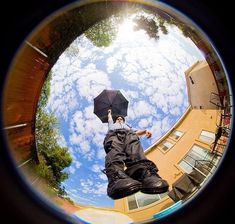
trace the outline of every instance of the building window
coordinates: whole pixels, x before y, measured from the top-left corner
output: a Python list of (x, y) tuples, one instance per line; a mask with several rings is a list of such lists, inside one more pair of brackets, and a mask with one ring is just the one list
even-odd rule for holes
[(211, 170), (215, 167), (219, 160), (219, 156), (216, 156), (213, 154), (207, 149), (197, 145), (193, 145), (193, 146), (191, 149), (184, 158), (180, 161), (178, 165), (187, 173), (188, 173), (192, 172), (194, 167), (198, 168), (200, 171), (206, 175), (208, 175)]
[(163, 198), (167, 196), (168, 192), (167, 192), (160, 194), (146, 194), (139, 192), (137, 192), (137, 193), (127, 197), (129, 210), (131, 210), (143, 207), (151, 204), (162, 199)]
[(175, 139), (176, 140), (180, 138), (183, 134), (183, 132), (177, 130), (175, 131), (171, 134), (171, 137)]
[(135, 196), (135, 194), (132, 195), (127, 197), (128, 202), (129, 210), (132, 210), (138, 208), (137, 202)]
[(164, 141), (160, 146), (162, 150), (166, 151), (172, 147), (173, 145), (174, 144), (168, 141)]
[(189, 78), (191, 82), (191, 84), (194, 84), (194, 82), (191, 76), (189, 76)]
[(210, 143), (214, 142), (215, 138), (215, 133), (203, 130), (202, 129), (201, 135), (200, 133), (199, 139), (204, 141)]

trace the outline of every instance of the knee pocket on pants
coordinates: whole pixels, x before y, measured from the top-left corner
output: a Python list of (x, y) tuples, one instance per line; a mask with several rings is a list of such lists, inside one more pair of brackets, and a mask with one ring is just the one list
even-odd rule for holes
[(104, 148), (106, 153), (108, 153), (109, 152), (112, 145), (112, 142), (114, 141), (109, 141), (105, 143), (104, 144)]
[(132, 134), (128, 139), (128, 141), (129, 143), (136, 142), (140, 140), (139, 136), (135, 134)]

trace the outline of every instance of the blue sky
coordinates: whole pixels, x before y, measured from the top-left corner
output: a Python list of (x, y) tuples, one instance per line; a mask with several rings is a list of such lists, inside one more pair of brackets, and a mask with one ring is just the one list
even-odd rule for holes
[(128, 111), (126, 122), (136, 128), (147, 128), (153, 132), (152, 139), (140, 138), (145, 150), (147, 148), (168, 131), (181, 116), (188, 106), (188, 99), (184, 71), (198, 60), (203, 59), (203, 55), (197, 48), (190, 39), (184, 37), (179, 29), (174, 26), (168, 27), (169, 34), (165, 35), (160, 33), (160, 40), (149, 39), (144, 31), (132, 31), (133, 25), (130, 18), (120, 25), (118, 35), (114, 42), (108, 47), (97, 48), (84, 35), (78, 37), (62, 55), (52, 69), (53, 75), (51, 82), (51, 92), (47, 106), (47, 110), (55, 113), (60, 123), (60, 143), (68, 147), (73, 159), (72, 165), (65, 170), (69, 173), (69, 177), (63, 184), (68, 194), (76, 203), (104, 207), (112, 207), (114, 203), (106, 194), (107, 178), (101, 171), (104, 167), (105, 154), (103, 148), (103, 140), (107, 131), (107, 124), (102, 123), (98, 117), (93, 113), (93, 100), (103, 89), (119, 89), (129, 102)]

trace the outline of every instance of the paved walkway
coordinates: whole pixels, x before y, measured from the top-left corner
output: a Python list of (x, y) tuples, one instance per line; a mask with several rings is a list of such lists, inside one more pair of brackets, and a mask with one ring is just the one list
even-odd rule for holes
[(84, 224), (128, 224), (133, 223), (133, 220), (128, 216), (120, 212), (111, 211), (101, 210), (103, 209), (90, 208), (86, 208), (88, 209), (83, 209), (78, 211), (74, 213), (73, 214), (74, 217), (79, 219), (79, 220), (84, 222)]

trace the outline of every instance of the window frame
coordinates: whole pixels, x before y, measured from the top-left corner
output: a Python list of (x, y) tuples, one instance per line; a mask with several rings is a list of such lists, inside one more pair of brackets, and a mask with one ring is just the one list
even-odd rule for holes
[(193, 76), (189, 76), (189, 79), (192, 85), (196, 84), (195, 83), (192, 77)]
[[(210, 145), (212, 143), (215, 141), (215, 137), (215, 133), (214, 132), (203, 129), (202, 129), (198, 137), (199, 140)], [(214, 138), (211, 138), (209, 135), (209, 137), (205, 135), (202, 135), (203, 132), (211, 134), (213, 134), (214, 136), (213, 135)], [(210, 139), (211, 139), (211, 141), (207, 140)]]
[[(178, 167), (185, 173), (189, 173), (192, 171), (196, 164), (196, 161), (204, 161), (208, 162), (213, 160), (212, 159), (211, 157), (216, 156), (210, 152), (210, 150), (205, 147), (202, 146), (197, 144), (193, 144), (192, 146), (184, 156), (177, 164), (177, 168)], [(214, 161), (213, 165), (207, 174), (202, 172), (202, 173), (205, 177), (210, 175), (213, 172), (217, 165), (220, 159), (220, 158), (218, 155), (217, 157)], [(194, 161), (194, 164), (191, 164), (189, 161), (184, 158), (188, 157), (192, 157)], [(199, 159), (197, 159), (193, 158), (192, 156), (193, 152), (192, 154), (193, 149), (195, 154)], [(186, 169), (184, 165), (181, 165), (182, 161), (185, 165), (186, 163)], [(201, 149), (203, 150), (200, 152), (195, 150)], [(205, 153), (203, 152), (208, 151)], [(190, 155), (191, 152), (191, 156)], [(200, 157), (201, 155), (201, 159)]]
[[(165, 139), (158, 147), (162, 150), (161, 151), (165, 153), (169, 151), (174, 145), (174, 143), (170, 141)], [(164, 144), (164, 143), (168, 143), (167, 142), (171, 144), (171, 145), (172, 146), (168, 147), (165, 145)], [(163, 148), (166, 147), (166, 149)]]
[[(173, 140), (176, 141), (180, 141), (178, 140), (182, 138), (182, 136), (186, 133), (179, 130), (175, 129), (177, 130), (172, 131), (169, 137)], [(181, 135), (177, 135), (174, 133), (179, 132), (181, 133)], [(173, 137), (175, 136), (179, 137), (177, 138)]]
[[(145, 194), (141, 192), (138, 192), (132, 195), (128, 196), (127, 196), (126, 200), (127, 204), (127, 207), (129, 211), (134, 211), (134, 210), (146, 208), (147, 206), (151, 206), (156, 203), (160, 203), (160, 201), (166, 198), (167, 196), (168, 198), (168, 190), (167, 192), (160, 194)], [(153, 196), (157, 196), (158, 198), (158, 200), (156, 200), (148, 204), (141, 206), (140, 203), (140, 197), (138, 200), (138, 194), (141, 194), (142, 196), (146, 195), (149, 199), (152, 195), (153, 198)], [(127, 200), (131, 197), (133, 197), (135, 199), (135, 203), (137, 207), (138, 208), (134, 208), (130, 209), (129, 200)]]

